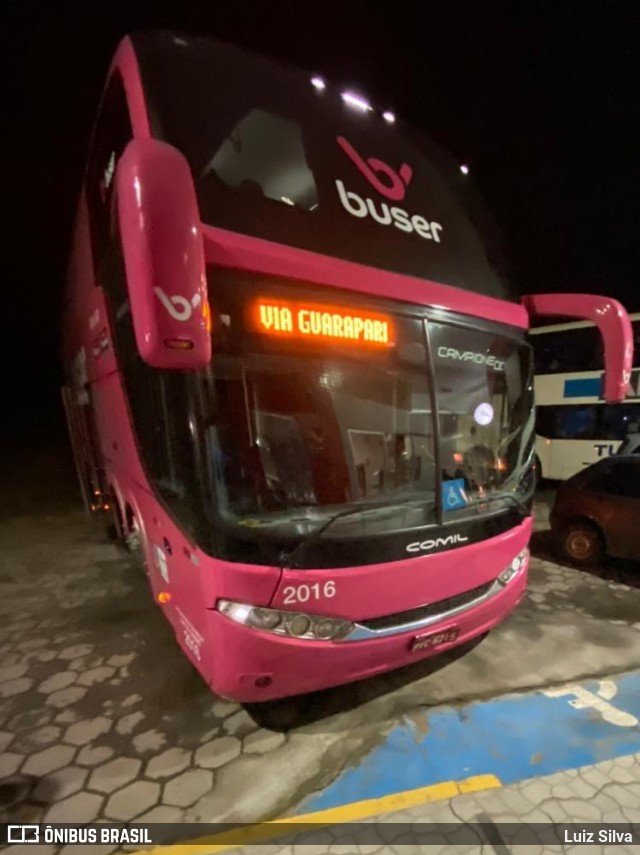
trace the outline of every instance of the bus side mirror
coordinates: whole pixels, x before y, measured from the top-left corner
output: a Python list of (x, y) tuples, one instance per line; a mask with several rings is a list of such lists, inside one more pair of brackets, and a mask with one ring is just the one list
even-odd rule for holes
[(142, 359), (151, 366), (164, 369), (201, 369), (209, 363), (211, 355), (210, 323), (203, 241), (195, 189), (187, 161), (180, 152), (168, 144), (152, 139), (135, 139), (128, 144), (117, 166), (116, 185), (120, 236), (127, 279), (130, 304), (137, 347)]
[(624, 401), (629, 388), (633, 355), (633, 334), (630, 320), (623, 306), (616, 300), (601, 296), (582, 294), (540, 294), (521, 297), (522, 301), (530, 316), (534, 318), (545, 316), (562, 316), (591, 321), (598, 327), (604, 342), (605, 368), (604, 387), (604, 398), (609, 403), (619, 403)]

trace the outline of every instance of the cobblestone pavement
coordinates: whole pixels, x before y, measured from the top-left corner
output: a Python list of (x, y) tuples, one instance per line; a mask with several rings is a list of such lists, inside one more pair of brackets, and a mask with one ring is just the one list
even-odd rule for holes
[(507, 621), (482, 643), (355, 685), (259, 707), (243, 706), (214, 697), (179, 651), (170, 630), (148, 592), (146, 579), (117, 547), (102, 541), (75, 504), (30, 505), (23, 495), (0, 525), (0, 812), (8, 821), (47, 822), (110, 820), (243, 822), (279, 816), (310, 793), (320, 789), (384, 738), (396, 718), (422, 707), (549, 685), (596, 674), (613, 674), (640, 666), (640, 589), (619, 579), (612, 581), (560, 566), (547, 558), (533, 560), (528, 598)]
[[(571, 853), (637, 853), (640, 842), (640, 752), (592, 765), (527, 780), (500, 788), (458, 795), (450, 799), (423, 804), (371, 818), (367, 821), (299, 835), (292, 845), (266, 844), (246, 846), (236, 851), (245, 855), (312, 855), (359, 853), (397, 853), (401, 855), (424, 853), (428, 844), (430, 853), (493, 853), (533, 855), (556, 852)], [(554, 845), (548, 840), (557, 830), (541, 827), (531, 832), (544, 842), (537, 845), (511, 844), (509, 829), (501, 828), (500, 823), (536, 824), (559, 823), (635, 824), (634, 845), (624, 844), (589, 846), (578, 844)], [(457, 825), (457, 830), (445, 832), (445, 840), (430, 842), (428, 824)], [(460, 830), (466, 823), (474, 827), (470, 830)]]

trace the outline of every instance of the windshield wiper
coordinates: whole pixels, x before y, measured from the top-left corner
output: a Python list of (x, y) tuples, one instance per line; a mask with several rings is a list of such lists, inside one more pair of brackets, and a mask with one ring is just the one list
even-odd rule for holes
[(427, 501), (427, 499), (415, 499), (411, 500), (392, 503), (384, 502), (380, 502), (361, 505), (357, 507), (347, 508), (337, 512), (310, 533), (307, 537), (300, 540), (291, 552), (283, 551), (280, 556), (280, 562), (283, 567), (287, 566), (293, 569), (295, 567), (294, 563), (298, 553), (304, 549), (317, 542), (332, 524), (339, 519), (360, 513), (366, 513), (373, 510), (388, 509), (394, 509)]
[(510, 493), (499, 494), (499, 495), (494, 498), (498, 500), (505, 499), (511, 501), (521, 512), (525, 516), (530, 516), (531, 512), (527, 505), (519, 499), (514, 495)]

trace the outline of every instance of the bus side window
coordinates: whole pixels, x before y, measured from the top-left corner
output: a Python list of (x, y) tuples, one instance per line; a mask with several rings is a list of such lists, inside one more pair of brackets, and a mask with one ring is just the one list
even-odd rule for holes
[(94, 270), (96, 277), (96, 284), (102, 286), (111, 298), (114, 310), (118, 309), (126, 293), (121, 291), (123, 284), (119, 279), (108, 276), (103, 269), (114, 230), (114, 200), (115, 172), (118, 160), (133, 135), (123, 82), (120, 74), (116, 69), (108, 83), (94, 130), (85, 181), (90, 227)]

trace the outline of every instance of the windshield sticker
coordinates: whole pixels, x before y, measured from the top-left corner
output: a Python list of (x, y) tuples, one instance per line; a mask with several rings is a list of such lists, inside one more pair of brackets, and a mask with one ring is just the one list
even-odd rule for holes
[(441, 346), (437, 350), (437, 354), (440, 359), (449, 359), (459, 361), (471, 361), (479, 365), (485, 365), (492, 368), (497, 371), (504, 371), (505, 361), (494, 356), (470, 351), (461, 351), (451, 347)]
[[(368, 198), (364, 199), (352, 190), (348, 190), (343, 182), (337, 178), (335, 183), (342, 206), (352, 216), (363, 218), (369, 216), (382, 225), (387, 226), (392, 225), (396, 228), (407, 233), (414, 232), (424, 239), (441, 243), (440, 234), (443, 228), (440, 223), (428, 220), (422, 215), (409, 213), (404, 209)], [(402, 201), (413, 174), (412, 168), (404, 162), (397, 171), (384, 162), (377, 158), (364, 159), (344, 137), (340, 136), (335, 140), (363, 176), (379, 194), (392, 201)]]
[(460, 478), (451, 480), (443, 481), (442, 486), (442, 502), (444, 510), (453, 510), (464, 507), (468, 504), (464, 479)]
[(481, 403), (476, 408), (473, 415), (475, 422), (481, 426), (485, 426), (490, 424), (494, 417), (494, 409), (490, 403)]

